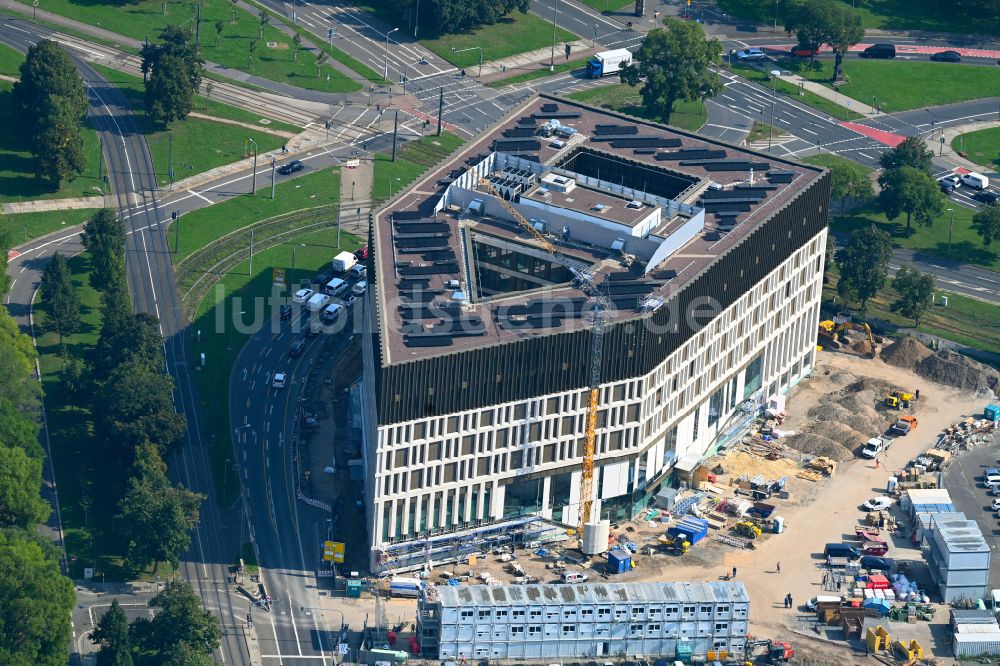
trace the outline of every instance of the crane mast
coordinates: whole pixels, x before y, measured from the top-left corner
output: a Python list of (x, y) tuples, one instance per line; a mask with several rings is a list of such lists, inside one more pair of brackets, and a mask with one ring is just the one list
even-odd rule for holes
[[(597, 299), (592, 334), (592, 347), (591, 351), (585, 438), (583, 457), (580, 496), (580, 510), (578, 518), (578, 539), (582, 545), (583, 525), (591, 518), (593, 502), (594, 464), (596, 437), (596, 428), (599, 405), (600, 382), (603, 351), (604, 311), (611, 309), (609, 303), (602, 297), (590, 276), (571, 267), (570, 269), (580, 282), (584, 291)], [(479, 176), (479, 185), (496, 198), (509, 214), (547, 251), (557, 256), (561, 255), (556, 247), (540, 232), (509, 202), (500, 194), (488, 179)]]

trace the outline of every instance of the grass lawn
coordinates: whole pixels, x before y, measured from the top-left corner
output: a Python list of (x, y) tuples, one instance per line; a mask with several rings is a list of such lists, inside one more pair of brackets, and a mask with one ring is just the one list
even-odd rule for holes
[(240, 160), (246, 155), (246, 141), (247, 137), (255, 139), (261, 153), (279, 148), (288, 141), (284, 138), (260, 132), (255, 132), (244, 127), (190, 117), (185, 120), (171, 122), (166, 130), (153, 125), (146, 116), (143, 104), (143, 85), (141, 79), (119, 71), (94, 65), (128, 97), (139, 126), (145, 134), (159, 185), (169, 184), (170, 142), (172, 136), (175, 181), (204, 171)]
[(86, 121), (82, 130), (83, 146), (87, 162), (84, 172), (72, 181), (64, 182), (58, 190), (51, 190), (46, 183), (35, 176), (35, 161), (20, 124), (11, 114), (12, 94), (12, 83), (0, 80), (0, 202), (14, 202), (26, 200), (70, 198), (97, 195), (97, 205), (101, 204), (99, 187), (103, 184), (99, 178), (100, 148), (96, 132), (86, 126)]
[[(956, 66), (950, 63), (867, 60), (852, 54), (844, 59), (844, 73), (849, 82), (836, 87), (842, 94), (865, 104), (871, 104), (874, 99), (883, 111), (892, 112), (933, 106), (987, 97), (1000, 90), (1000, 68), (965, 65)], [(809, 67), (807, 62), (794, 62), (783, 60), (782, 65), (804, 77), (827, 85), (833, 70), (833, 61), (817, 61), (821, 66), (816, 69)]]
[[(215, 205), (188, 212), (179, 218), (180, 249), (173, 259), (176, 263), (195, 251), (226, 234), (267, 218), (297, 210), (335, 203), (339, 200), (340, 174), (336, 169), (325, 169), (297, 178), (278, 182), (276, 186), (276, 199), (270, 200), (269, 191), (258, 192), (257, 196), (239, 196)], [(176, 250), (174, 228), (168, 236), (170, 248)]]
[[(444, 60), (458, 67), (468, 68), (480, 63), (480, 51), (473, 47), (481, 47), (483, 62), (494, 60), (550, 46), (553, 38), (551, 22), (530, 13), (523, 14), (516, 10), (499, 20), (496, 24), (476, 27), (459, 34), (434, 34), (433, 26), (419, 25), (420, 43)], [(395, 3), (390, 0), (362, 0), (354, 4), (387, 24), (398, 28), (405, 34), (413, 34), (408, 12), (401, 8), (407, 3)], [(557, 53), (561, 56), (563, 52), (562, 43), (576, 40), (577, 36), (558, 27), (555, 35)], [(452, 47), (458, 50), (469, 48), (474, 49), (461, 53), (451, 54)]]
[[(114, 489), (120, 486), (120, 480), (116, 475), (121, 472), (106, 465), (94, 453), (89, 409), (76, 407), (65, 391), (60, 375), (63, 361), (57, 335), (47, 332), (37, 339), (47, 421), (56, 477), (59, 484), (61, 516), (66, 539), (66, 547), (76, 576), (83, 576), (83, 567), (96, 566), (98, 578), (103, 572), (110, 581), (123, 579), (122, 561), (110, 519), (117, 511)], [(81, 331), (66, 339), (67, 355), (82, 360), (94, 346), (100, 327), (100, 300), (98, 292), (89, 286), (90, 257), (85, 253), (69, 259), (74, 285), (81, 299)], [(36, 324), (43, 322), (46, 315), (45, 302), (36, 304)], [(161, 565), (160, 576), (167, 577), (171, 574), (170, 565)]]
[[(968, 34), (1000, 35), (1000, 23), (989, 11), (977, 9), (974, 3), (945, 3), (938, 0), (840, 0), (856, 7), (866, 28), (879, 28), (893, 30), (915, 30), (948, 32)], [(769, 0), (718, 0), (719, 10), (740, 18), (773, 26), (776, 5)], [(783, 25), (784, 14), (779, 11), (779, 26)]]
[(19, 77), (20, 73), (20, 65), (24, 62), (25, 58), (24, 54), (4, 44), (0, 44), (0, 75)]
[[(323, 66), (321, 76), (317, 78), (316, 57), (308, 52), (299, 52), (297, 63), (293, 58), (292, 40), (270, 24), (264, 27), (263, 40), (259, 40), (259, 20), (241, 9), (233, 10), (229, 2), (215, 1), (202, 3), (202, 19), (201, 40), (203, 57), (208, 60), (277, 81), (301, 87), (332, 92), (352, 92), (360, 89), (360, 85), (328, 65)], [(78, 0), (47, 0), (44, 9), (141, 40), (156, 41), (161, 30), (168, 25), (193, 24), (194, 9), (190, 3), (165, 3), (159, 0), (142, 0), (126, 3)], [(252, 67), (248, 62), (249, 44), (257, 39), (258, 46)], [(222, 20), (223, 30), (217, 47), (215, 23)], [(236, 22), (230, 22), (235, 14)]]
[(996, 127), (962, 134), (952, 140), (951, 145), (955, 151), (964, 153), (968, 159), (989, 169), (1000, 170), (1000, 127)]
[(606, 12), (615, 11), (634, 4), (634, 0), (578, 0), (582, 3), (600, 12)]
[[(249, 311), (257, 310), (244, 304), (261, 302), (263, 321), (269, 321), (273, 304), (270, 298), (272, 267), (285, 268), (289, 286), (304, 282), (330, 262), (337, 251), (337, 233), (335, 227), (297, 237), (292, 243), (277, 245), (254, 254), (254, 275), (248, 275), (249, 263), (245, 261), (221, 275), (217, 285), (202, 299), (192, 325), (192, 329), (201, 331), (200, 339), (192, 344), (196, 359), (203, 352), (206, 356), (206, 365), (195, 374), (199, 395), (199, 407), (207, 425), (216, 491), (222, 505), (228, 505), (238, 497), (238, 480), (232, 471), (226, 469), (226, 460), (232, 460), (233, 452), (229, 420), (228, 387), (229, 376), (237, 355), (250, 336), (228, 326), (218, 327), (216, 321), (232, 322), (234, 311), (234, 298), (242, 298), (241, 305)], [(352, 251), (361, 246), (363, 240), (348, 234), (341, 234), (341, 249)], [(294, 247), (295, 272), (291, 271)], [(227, 470), (230, 477), (224, 480)]]
[(553, 71), (550, 72), (547, 65), (542, 66), (534, 65), (532, 69), (524, 71), (520, 68), (511, 75), (509, 69), (507, 74), (504, 78), (486, 83), (486, 87), (497, 88), (509, 85), (522, 83), (556, 74), (577, 70), (585, 69), (588, 58), (557, 62), (555, 65)]
[[(948, 238), (951, 213), (946, 210), (929, 228), (913, 222), (913, 234), (905, 236), (905, 215), (890, 222), (873, 204), (831, 219), (831, 226), (834, 230), (848, 232), (873, 224), (891, 234), (894, 245), (930, 253), (943, 257), (947, 256)], [(951, 257), (955, 261), (979, 266), (1000, 272), (1000, 246), (986, 247), (980, 236), (971, 229), (971, 220), (976, 211), (959, 206), (954, 206), (954, 224)]]
[(757, 122), (754, 122), (748, 134), (747, 141), (752, 142), (761, 141), (770, 137), (777, 137), (785, 135), (785, 131), (778, 127), (772, 127), (769, 125)]
[[(6, 226), (10, 228), (12, 234), (11, 241), (13, 246), (17, 246), (35, 238), (51, 233), (60, 229), (82, 224), (94, 216), (100, 208), (32, 212), (28, 213), (8, 214), (0, 216), (0, 226)], [(99, 204), (101, 200), (97, 199), (94, 204)]]
[[(913, 329), (978, 349), (993, 352), (1000, 348), (1000, 306), (940, 290), (935, 291), (935, 303), (924, 316), (919, 327), (914, 327), (912, 319), (905, 318), (891, 311), (890, 305), (898, 298), (897, 292), (891, 288), (891, 278), (886, 286), (869, 304), (868, 318), (887, 322), (891, 328)], [(835, 309), (840, 307), (833, 301), (836, 296), (836, 266), (831, 269), (832, 278), (824, 287), (824, 301)], [(948, 306), (941, 305), (941, 295), (948, 296)]]
[[(648, 112), (641, 106), (642, 102), (639, 87), (633, 87), (626, 84), (612, 84), (588, 89), (570, 94), (569, 98), (592, 105), (602, 107), (658, 122), (662, 122), (661, 118)], [(705, 124), (707, 117), (707, 110), (703, 101), (679, 102), (670, 118), (669, 124), (678, 128), (695, 131)]]
[(801, 90), (796, 86), (779, 79), (772, 82), (768, 74), (751, 66), (735, 63), (728, 69), (745, 78), (756, 82), (768, 88), (774, 87), (776, 92), (787, 96), (840, 120), (854, 120), (863, 118), (863, 115), (850, 110), (839, 104), (806, 90)]
[(836, 154), (827, 153), (801, 158), (801, 161), (810, 164), (827, 168), (842, 167), (857, 171), (866, 174), (870, 174), (874, 169), (865, 166)]
[(389, 198), (390, 194), (396, 194), (416, 179), (429, 168), (436, 164), (464, 143), (460, 138), (447, 132), (442, 132), (440, 137), (432, 136), (405, 143), (398, 151), (396, 162), (392, 162), (389, 155), (376, 154), (375, 159), (372, 192), (374, 202), (380, 202)]

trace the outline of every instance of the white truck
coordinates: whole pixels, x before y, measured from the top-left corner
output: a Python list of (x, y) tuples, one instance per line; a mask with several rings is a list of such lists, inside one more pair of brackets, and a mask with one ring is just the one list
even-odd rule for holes
[(633, 54), (627, 49), (622, 48), (598, 53), (592, 59), (587, 62), (586, 69), (587, 77), (592, 79), (599, 78), (616, 73), (625, 65), (631, 64)]
[(888, 448), (889, 440), (882, 437), (873, 437), (866, 443), (861, 452), (862, 456), (871, 459), (876, 457)]
[(344, 251), (337, 254), (332, 261), (332, 267), (334, 271), (342, 274), (346, 273), (357, 263), (357, 259), (352, 253)]
[(318, 312), (328, 304), (330, 303), (331, 298), (328, 294), (320, 293), (316, 293), (307, 300), (305, 304), (307, 309), (311, 312), (315, 313)]

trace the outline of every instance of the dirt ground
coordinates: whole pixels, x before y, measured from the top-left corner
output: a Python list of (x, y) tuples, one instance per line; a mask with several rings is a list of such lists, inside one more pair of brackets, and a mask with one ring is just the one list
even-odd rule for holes
[[(815, 424), (808, 414), (822, 403), (825, 396), (866, 377), (911, 390), (919, 388), (921, 397), (912, 410), (918, 417), (918, 428), (906, 437), (897, 439), (876, 470), (874, 462), (856, 457), (840, 463), (833, 477), (816, 482), (794, 477), (797, 466), (790, 460), (772, 461), (735, 451), (718, 459), (727, 473), (719, 477), (718, 485), (725, 486), (731, 476), (762, 474), (769, 479), (788, 476), (789, 499), (773, 499), (785, 521), (785, 533), (759, 538), (756, 550), (738, 550), (709, 538), (681, 557), (659, 554), (643, 558), (643, 544), (652, 544), (666, 529), (658, 522), (638, 522), (620, 526), (640, 548), (636, 570), (613, 578), (617, 581), (667, 580), (678, 581), (714, 581), (736, 566), (738, 579), (745, 584), (751, 599), (751, 633), (759, 636), (786, 637), (801, 645), (802, 664), (832, 663), (850, 658), (848, 649), (789, 632), (802, 627), (798, 608), (786, 610), (781, 599), (791, 593), (795, 607), (822, 591), (821, 552), (825, 543), (842, 541), (864, 515), (858, 506), (870, 497), (884, 493), (889, 476), (908, 461), (934, 445), (941, 430), (961, 418), (981, 413), (985, 401), (973, 394), (932, 384), (911, 372), (882, 362), (839, 353), (821, 353), (813, 376), (801, 382), (788, 396), (783, 430), (798, 430)], [(491, 574), (503, 584), (514, 581), (508, 565), (491, 556), (471, 567), (466, 564), (442, 566), (433, 572), (430, 580), (442, 584), (449, 574)], [(519, 553), (517, 559), (527, 574), (545, 582), (556, 582), (559, 576), (550, 559)], [(599, 580), (605, 559), (596, 556), (589, 562), (568, 566)], [(890, 546), (888, 558), (920, 560), (918, 549)], [(947, 621), (947, 613), (942, 611), (938, 620)], [(868, 438), (882, 433), (870, 431)]]

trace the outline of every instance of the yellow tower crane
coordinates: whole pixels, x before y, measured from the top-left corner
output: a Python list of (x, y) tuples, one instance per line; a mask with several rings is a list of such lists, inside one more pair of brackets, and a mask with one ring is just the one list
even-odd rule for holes
[[(582, 542), (584, 524), (590, 520), (593, 505), (594, 483), (594, 461), (602, 359), (603, 355), (604, 311), (612, 309), (610, 305), (601, 295), (589, 275), (572, 268), (571, 270), (580, 282), (583, 289), (595, 298), (597, 302), (594, 312), (594, 323), (592, 331), (592, 344), (588, 390), (588, 405), (586, 419), (586, 431), (583, 455), (577, 537)], [(505, 199), (486, 178), (480, 177), (479, 182), (481, 187), (496, 198), (512, 217), (547, 251), (557, 256), (562, 256), (557, 248)]]

